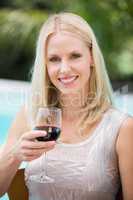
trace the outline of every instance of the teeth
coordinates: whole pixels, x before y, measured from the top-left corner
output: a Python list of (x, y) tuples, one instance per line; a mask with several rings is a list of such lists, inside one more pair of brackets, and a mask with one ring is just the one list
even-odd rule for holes
[(75, 80), (77, 76), (69, 78), (66, 79), (64, 78), (60, 78), (60, 81), (63, 83), (69, 83)]

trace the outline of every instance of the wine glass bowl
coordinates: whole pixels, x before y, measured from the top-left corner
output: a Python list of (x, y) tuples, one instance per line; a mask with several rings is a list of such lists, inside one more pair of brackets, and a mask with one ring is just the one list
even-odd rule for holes
[(33, 130), (43, 130), (47, 132), (47, 135), (45, 136), (37, 137), (36, 139), (39, 141), (53, 141), (54, 140), (55, 141), (59, 138), (61, 130), (60, 128), (52, 126), (38, 126)]
[(56, 141), (59, 137), (61, 130), (61, 109), (54, 107), (42, 107), (44, 108), (39, 108), (38, 114), (37, 115), (36, 122), (34, 130), (42, 130), (47, 132), (47, 135), (42, 137), (37, 137), (36, 139), (39, 141), (50, 141), (54, 140)]

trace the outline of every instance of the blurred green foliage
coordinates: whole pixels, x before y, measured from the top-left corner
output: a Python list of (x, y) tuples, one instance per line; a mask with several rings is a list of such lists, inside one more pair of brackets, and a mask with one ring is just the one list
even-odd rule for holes
[(0, 63), (0, 78), (10, 78), (24, 80), (28, 80), (29, 78), (28, 73), (33, 63), (35, 51), (35, 46), (38, 32), (41, 25), (46, 19), (49, 14), (52, 13), (63, 11), (73, 12), (78, 14), (85, 18), (92, 27), (98, 39), (98, 41), (103, 52), (110, 78), (113, 80), (122, 80), (126, 79), (129, 80), (133, 79), (133, 69), (132, 65), (133, 61), (133, 6), (133, 0), (99, 0), (67, 0), (69, 1), (61, 0), (0, 0), (0, 25), (1, 29), (0, 36), (0, 56), (1, 54)]
[(1, 44), (0, 47), (0, 53), (1, 57), (0, 62), (0, 74), (1, 78), (11, 78), (21, 80), (26, 80), (29, 78), (28, 73), (31, 66), (33, 62), (35, 50), (36, 37), (39, 29), (42, 23), (46, 20), (47, 16), (47, 14), (40, 12), (34, 10), (34, 11), (25, 12), (20, 10), (12, 10), (14, 11), (6, 10), (2, 10), (0, 13), (0, 28), (1, 26), (0, 39)]

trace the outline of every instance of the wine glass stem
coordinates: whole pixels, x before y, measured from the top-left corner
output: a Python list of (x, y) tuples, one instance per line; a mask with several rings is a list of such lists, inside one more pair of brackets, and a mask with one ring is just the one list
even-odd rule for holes
[[(42, 158), (43, 159), (42, 164), (43, 165), (42, 168), (45, 176), (47, 176), (47, 164), (46, 151), (45, 154)], [(44, 161), (44, 162), (43, 163), (43, 161)]]

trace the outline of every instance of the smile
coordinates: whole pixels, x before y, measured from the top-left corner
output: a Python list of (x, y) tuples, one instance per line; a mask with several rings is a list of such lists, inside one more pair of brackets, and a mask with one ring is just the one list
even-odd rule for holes
[(69, 84), (74, 82), (78, 77), (79, 76), (71, 76), (69, 77), (63, 77), (59, 78), (59, 81), (64, 84)]

